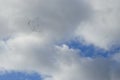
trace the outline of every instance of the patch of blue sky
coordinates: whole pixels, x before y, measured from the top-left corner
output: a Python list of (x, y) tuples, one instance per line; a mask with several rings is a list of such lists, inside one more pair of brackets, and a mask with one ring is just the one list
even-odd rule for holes
[(93, 45), (92, 44), (88, 45), (84, 44), (84, 43), (77, 40), (78, 39), (75, 40), (76, 39), (69, 41), (65, 43), (67, 45), (71, 48), (75, 49), (79, 49), (80, 51), (80, 55), (84, 57), (94, 57), (92, 58), (97, 57), (103, 57), (107, 58), (114, 54), (119, 52), (120, 50), (120, 46), (114, 46), (109, 50), (105, 50), (98, 47), (96, 47)]
[(42, 79), (39, 74), (35, 73), (30, 73), (30, 74), (22, 72), (17, 72), (11, 71), (13, 72), (5, 72), (4, 74), (0, 74), (0, 80), (42, 80)]

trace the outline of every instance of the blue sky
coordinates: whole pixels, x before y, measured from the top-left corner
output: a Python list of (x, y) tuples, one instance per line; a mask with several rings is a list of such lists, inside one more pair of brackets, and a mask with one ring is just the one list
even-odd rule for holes
[(0, 80), (119, 80), (120, 78), (120, 36), (119, 38), (120, 31), (120, 4), (119, 6), (120, 0), (0, 0), (0, 58), (0, 72), (1, 70)]
[(22, 72), (17, 72), (11, 71), (13, 72), (6, 72), (5, 74), (1, 74), (0, 76), (0, 80), (41, 80), (40, 75), (36, 73), (32, 73), (30, 74)]
[(72, 40), (66, 43), (69, 47), (75, 49), (79, 49), (80, 50), (80, 54), (81, 56), (90, 57), (99, 57), (97, 56), (102, 57), (106, 57), (104, 58), (111, 57), (109, 56), (116, 54), (114, 53), (119, 53), (120, 49), (120, 47), (118, 46), (114, 46), (110, 48), (112, 49), (106, 50), (105, 50), (101, 48), (95, 46), (91, 44), (87, 45), (84, 44), (76, 39), (77, 40)]

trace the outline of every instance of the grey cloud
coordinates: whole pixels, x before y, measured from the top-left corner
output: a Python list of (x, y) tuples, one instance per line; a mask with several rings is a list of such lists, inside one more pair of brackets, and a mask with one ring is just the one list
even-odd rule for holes
[[(31, 0), (27, 0), (25, 1), (21, 1), (25, 4), (21, 4), (22, 6), (22, 7), (18, 5), (19, 6), (14, 6), (19, 9), (19, 13), (15, 14), (14, 20), (15, 18), (15, 23), (14, 23), (16, 27), (22, 31), (26, 32), (27, 31), (34, 32), (32, 31), (47, 33), (51, 36), (54, 36), (54, 38), (61, 38), (67, 36), (71, 36), (68, 34), (71, 34), (72, 35), (74, 31), (80, 23), (82, 21), (88, 18), (91, 13), (91, 10), (89, 5), (83, 1), (81, 0), (50, 0), (52, 1), (46, 0), (34, 0), (36, 1)], [(58, 36), (60, 37), (57, 37)]]
[(117, 63), (115, 64), (113, 69), (111, 69), (111, 80), (119, 80), (120, 78), (120, 63)]
[[(79, 36), (84, 38), (89, 42), (99, 46), (99, 47), (103, 47), (110, 43), (112, 41), (119, 41), (118, 36), (119, 31), (119, 27), (112, 28), (116, 25), (116, 22), (112, 22), (115, 24), (109, 24), (109, 21), (104, 24), (109, 25), (113, 25), (111, 26), (106, 28), (105, 25), (101, 27), (103, 20), (101, 23), (101, 18), (105, 18), (105, 21), (114, 19), (113, 20), (117, 21), (115, 14), (114, 13), (109, 15), (108, 14), (104, 14), (104, 6), (106, 9), (106, 5), (103, 6), (96, 4), (97, 3), (101, 4), (103, 2), (99, 0), (90, 0), (91, 2), (88, 1), (88, 3), (82, 0), (0, 0), (0, 6), (1, 4), (0, 11), (1, 11), (0, 15), (2, 16), (0, 20), (0, 37), (6, 37), (11, 36), (6, 41), (2, 40), (1, 41), (0, 47), (2, 47), (2, 49), (0, 49), (1, 54), (0, 55), (0, 69), (4, 68), (8, 70), (26, 71), (28, 70), (32, 71), (36, 71), (44, 76), (44, 74), (46, 75), (50, 75), (52, 80), (117, 80), (119, 77), (119, 65), (116, 70), (115, 66), (111, 67), (111, 59), (95, 58), (96, 59), (88, 58), (84, 58), (79, 56), (78, 51), (79, 50), (71, 49), (66, 45), (60, 46), (55, 47), (55, 43), (60, 40), (61, 42), (64, 41), (64, 38), (74, 37), (77, 36), (74, 32), (77, 29), (79, 24), (83, 25), (79, 27), (78, 33), (82, 33), (83, 34)], [(93, 9), (94, 7), (96, 12), (93, 13), (92, 7)], [(98, 10), (99, 10), (100, 7), (100, 14)], [(111, 37), (111, 35), (113, 36), (115, 37)], [(108, 38), (105, 37), (108, 36)], [(114, 6), (113, 4), (112, 7)], [(90, 22), (88, 21), (91, 20)], [(119, 26), (118, 22), (117, 23)], [(110, 32), (112, 31), (113, 33)], [(102, 6), (102, 10), (101, 9)]]

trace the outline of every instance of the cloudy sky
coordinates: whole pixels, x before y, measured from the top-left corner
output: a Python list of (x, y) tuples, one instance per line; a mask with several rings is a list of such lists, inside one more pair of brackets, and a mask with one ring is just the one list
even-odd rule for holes
[(120, 80), (120, 22), (120, 0), (0, 0), (0, 80)]

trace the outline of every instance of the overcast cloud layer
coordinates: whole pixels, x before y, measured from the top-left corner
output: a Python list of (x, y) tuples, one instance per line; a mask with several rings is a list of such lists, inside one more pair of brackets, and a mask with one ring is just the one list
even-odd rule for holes
[(119, 0), (0, 0), (0, 69), (20, 71), (36, 71), (42, 76), (44, 80), (120, 80), (120, 52), (116, 53), (108, 58), (104, 58), (98, 57), (94, 58), (88, 57), (84, 57), (80, 56), (80, 49), (75, 49), (69, 48), (69, 46), (65, 44), (57, 45), (57, 44), (66, 42), (76, 38), (85, 45), (93, 44), (96, 47), (104, 49), (109, 51), (112, 47), (116, 46), (120, 46), (120, 37), (119, 39), (120, 29), (120, 11)]

